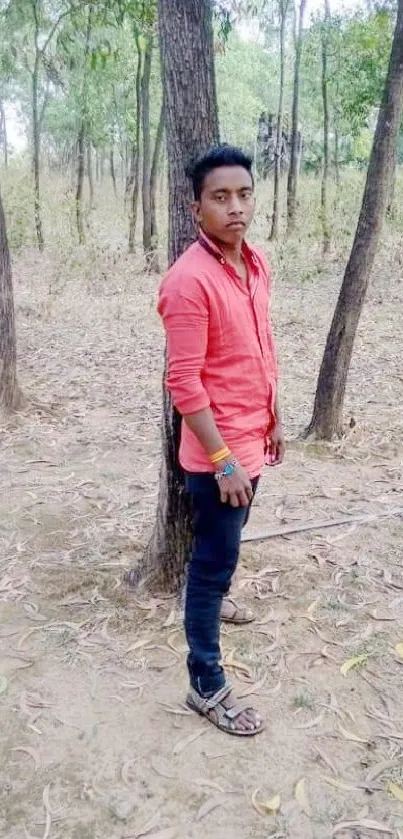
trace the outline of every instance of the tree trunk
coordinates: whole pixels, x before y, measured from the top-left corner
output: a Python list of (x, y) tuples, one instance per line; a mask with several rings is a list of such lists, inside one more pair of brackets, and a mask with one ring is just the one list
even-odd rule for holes
[(278, 238), (280, 230), (280, 192), (282, 165), (283, 131), (284, 107), (285, 56), (285, 44), (286, 20), (288, 4), (288, 0), (280, 0), (280, 13), (281, 17), (280, 28), (280, 86), (279, 101), (277, 123), (277, 132), (275, 156), (274, 181), (274, 191), (273, 210), (272, 225), (270, 237), (273, 241)]
[(340, 154), (339, 131), (337, 117), (336, 119), (334, 129), (334, 159), (335, 175), (337, 187), (339, 189), (341, 184), (340, 171)]
[(293, 88), (292, 121), (291, 148), (290, 165), (288, 176), (287, 193), (288, 233), (290, 233), (295, 228), (297, 205), (297, 187), (299, 171), (300, 146), (299, 123), (299, 108), (300, 76), (303, 36), (303, 28), (304, 18), (307, 0), (300, 0), (299, 8), (298, 23), (296, 27), (295, 52), (294, 84)]
[(11, 264), (7, 238), (5, 218), (0, 195), (0, 413), (8, 413), (18, 407), (21, 397), (17, 382), (16, 357), (16, 339), (12, 279)]
[(318, 438), (329, 440), (334, 436), (342, 434), (342, 413), (347, 379), (357, 327), (361, 313), (390, 195), (396, 161), (397, 143), (403, 110), (403, 0), (399, 0), (397, 18), (388, 72), (381, 106), (378, 117), (361, 210), (354, 242), (327, 340), (318, 380), (313, 415), (308, 431), (314, 433)]
[(135, 38), (138, 57), (136, 75), (136, 131), (132, 151), (132, 157), (134, 161), (133, 168), (133, 181), (131, 199), (131, 209), (129, 221), (129, 253), (134, 253), (135, 249), (135, 239), (137, 220), (138, 200), (140, 188), (140, 147), (141, 125), (141, 96), (142, 74), (142, 52), (139, 34), (136, 31)]
[(36, 51), (34, 67), (32, 74), (32, 126), (33, 156), (32, 161), (34, 180), (34, 211), (36, 235), (39, 250), (42, 252), (44, 248), (43, 226), (42, 225), (40, 195), (40, 131), (39, 120), (38, 97), (39, 73), (40, 54), (38, 45)]
[(151, 167), (151, 142), (150, 119), (150, 86), (153, 46), (153, 38), (149, 37), (145, 51), (143, 73), (141, 88), (142, 137), (142, 196), (143, 218), (143, 248), (148, 266), (152, 260), (152, 241), (151, 218), (151, 193), (150, 189)]
[(96, 162), (95, 166), (96, 174), (96, 180), (98, 184), (100, 180), (100, 157), (98, 148), (96, 148), (95, 157)]
[[(189, 206), (192, 199), (191, 186), (186, 174), (186, 167), (194, 157), (218, 142), (219, 136), (214, 64), (214, 47), (211, 0), (159, 0), (159, 20), (169, 176), (169, 262), (173, 263), (196, 237)], [(180, 589), (189, 552), (191, 529), (183, 476), (178, 460), (181, 420), (164, 388), (162, 438), (162, 464), (155, 526), (141, 564), (134, 572), (133, 579), (145, 581), (150, 587), (177, 593)]]
[(116, 175), (115, 168), (114, 153), (114, 149), (113, 140), (111, 140), (111, 144), (109, 153), (110, 171), (113, 187), (115, 198), (117, 195)]
[(90, 203), (90, 210), (94, 209), (94, 182), (93, 178), (92, 155), (92, 147), (90, 141), (87, 146), (87, 172), (89, 188)]
[(80, 245), (84, 245), (86, 240), (84, 228), (83, 207), (83, 197), (85, 166), (85, 146), (87, 119), (87, 89), (88, 69), (87, 65), (90, 48), (90, 43), (92, 24), (93, 3), (89, 3), (88, 12), (84, 55), (83, 76), (81, 106), (81, 114), (80, 125), (77, 143), (77, 176), (76, 199), (76, 219), (79, 243)]
[(325, 254), (329, 252), (330, 246), (330, 237), (328, 213), (328, 190), (329, 168), (329, 94), (328, 86), (329, 84), (328, 75), (328, 26), (330, 22), (330, 11), (329, 0), (324, 0), (325, 6), (325, 13), (324, 22), (322, 30), (322, 89), (323, 111), (323, 168), (321, 188), (321, 212), (323, 236), (323, 250)]
[(158, 273), (160, 270), (158, 255), (158, 237), (157, 214), (157, 192), (159, 167), (163, 143), (164, 127), (164, 106), (162, 103), (160, 114), (155, 141), (153, 157), (151, 169), (150, 182), (151, 235), (151, 248), (149, 264), (152, 269)]
[(1, 132), (3, 147), (4, 161), (4, 165), (7, 170), (8, 167), (8, 148), (7, 129), (6, 116), (5, 111), (4, 104), (0, 99), (0, 120)]

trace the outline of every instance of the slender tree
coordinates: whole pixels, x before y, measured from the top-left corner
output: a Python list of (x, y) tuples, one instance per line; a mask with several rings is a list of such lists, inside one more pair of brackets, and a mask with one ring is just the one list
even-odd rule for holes
[[(185, 168), (196, 155), (218, 141), (219, 134), (214, 65), (214, 47), (211, 0), (159, 0), (159, 20), (169, 177), (169, 260), (171, 264), (196, 237), (190, 212), (191, 190)], [(164, 387), (162, 438), (162, 463), (155, 526), (142, 562), (128, 577), (133, 585), (140, 579), (146, 580), (150, 586), (173, 592), (179, 589), (188, 555), (190, 530), (183, 475), (178, 462), (178, 453), (180, 433), (180, 419)]]
[(132, 177), (132, 185), (130, 205), (129, 230), (129, 253), (134, 253), (137, 218), (138, 201), (140, 188), (140, 147), (141, 125), (141, 109), (142, 69), (143, 65), (142, 50), (139, 30), (134, 26), (134, 35), (137, 52), (137, 62), (135, 87), (136, 95), (136, 113), (135, 136), (132, 145), (131, 157)]
[(330, 124), (329, 101), (329, 74), (328, 70), (329, 50), (329, 30), (331, 18), (329, 0), (324, 0), (324, 7), (325, 11), (322, 29), (321, 47), (322, 55), (322, 91), (323, 113), (323, 165), (321, 189), (321, 210), (323, 237), (323, 248), (325, 255), (330, 250), (330, 234), (328, 212), (328, 186), (330, 165), (329, 152), (329, 138)]
[(153, 36), (151, 35), (148, 40), (145, 51), (143, 73), (141, 87), (142, 142), (142, 196), (143, 218), (143, 247), (148, 265), (152, 260), (152, 234), (151, 203), (151, 139), (150, 116), (150, 89), (153, 47)]
[(158, 177), (163, 144), (165, 119), (164, 112), (164, 103), (161, 107), (154, 147), (150, 178), (150, 197), (151, 219), (151, 244), (150, 265), (157, 273), (160, 270), (158, 256), (158, 238), (157, 215), (157, 195)]
[(282, 167), (283, 135), (284, 109), (285, 64), (286, 62), (286, 31), (287, 17), (289, 9), (290, 0), (277, 0), (278, 4), (278, 12), (280, 24), (280, 74), (279, 101), (277, 119), (275, 156), (274, 177), (274, 194), (272, 224), (270, 238), (274, 240), (278, 238), (280, 230), (280, 191)]
[(77, 174), (76, 199), (76, 219), (79, 243), (80, 245), (85, 244), (86, 239), (84, 227), (83, 204), (83, 198), (85, 167), (85, 153), (87, 126), (88, 90), (88, 75), (89, 71), (88, 60), (90, 51), (90, 47), (94, 8), (94, 4), (89, 2), (88, 7), (83, 60), (83, 72), (81, 96), (80, 117), (79, 129), (77, 143)]
[(396, 24), (386, 81), (372, 148), (362, 205), (355, 237), (326, 344), (318, 380), (312, 420), (307, 433), (314, 433), (318, 438), (327, 440), (342, 433), (342, 414), (347, 378), (351, 360), (356, 332), (364, 302), (386, 211), (390, 198), (396, 162), (397, 143), (403, 112), (403, 0), (399, 0)]
[(292, 114), (292, 124), (291, 145), (290, 166), (288, 175), (287, 194), (287, 218), (288, 232), (291, 232), (295, 226), (297, 203), (297, 186), (299, 166), (300, 150), (299, 109), (300, 80), (303, 37), (303, 26), (307, 0), (299, 0), (299, 8), (297, 1), (295, 7), (295, 57)]
[(0, 194), (0, 413), (8, 413), (18, 407), (21, 397), (17, 380), (17, 369), (16, 338), (12, 278), (11, 265), (3, 207)]

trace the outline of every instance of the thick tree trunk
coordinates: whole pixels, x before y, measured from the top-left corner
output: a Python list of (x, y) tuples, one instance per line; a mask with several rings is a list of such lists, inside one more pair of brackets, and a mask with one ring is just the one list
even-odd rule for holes
[(153, 45), (153, 38), (150, 36), (145, 51), (143, 73), (141, 88), (142, 137), (142, 196), (143, 218), (143, 248), (148, 266), (152, 260), (152, 235), (151, 212), (151, 192), (150, 188), (151, 168), (151, 141), (150, 118), (150, 87)]
[(330, 11), (329, 0), (324, 0), (325, 6), (325, 14), (324, 23), (322, 31), (322, 89), (323, 111), (323, 167), (321, 189), (321, 212), (323, 236), (323, 250), (325, 254), (329, 252), (330, 246), (330, 236), (328, 212), (328, 191), (329, 169), (329, 126), (330, 122), (329, 111), (329, 100), (328, 59), (328, 26), (330, 22)]
[(83, 206), (83, 198), (85, 167), (85, 147), (87, 120), (87, 101), (88, 59), (90, 48), (90, 44), (92, 24), (93, 4), (89, 3), (88, 11), (84, 54), (83, 75), (81, 101), (81, 117), (77, 145), (77, 175), (76, 198), (76, 219), (79, 243), (81, 245), (85, 244), (86, 239), (84, 227)]
[[(292, 124), (291, 147), (290, 166), (288, 175), (287, 194), (287, 214), (288, 220), (287, 225), (289, 234), (295, 228), (297, 205), (297, 187), (298, 183), (300, 151), (299, 116), (300, 73), (301, 65), (303, 37), (303, 30), (304, 18), (307, 0), (300, 0), (298, 16), (298, 22), (296, 26), (295, 47), (295, 61), (292, 112)], [(295, 11), (297, 16), (297, 7)]]
[(142, 73), (142, 52), (139, 34), (135, 32), (135, 38), (138, 58), (137, 62), (136, 79), (136, 127), (135, 138), (132, 149), (133, 171), (133, 180), (131, 198), (131, 204), (129, 222), (129, 240), (128, 245), (129, 253), (134, 253), (135, 249), (135, 240), (137, 220), (138, 202), (140, 187), (140, 147), (141, 125), (141, 95)]
[(5, 111), (4, 104), (0, 99), (0, 126), (1, 128), (0, 135), (2, 139), (4, 161), (4, 165), (7, 170), (8, 167), (8, 150), (7, 127), (6, 116)]
[[(214, 48), (211, 0), (159, 0), (159, 19), (169, 177), (169, 260), (171, 264), (196, 237), (189, 206), (192, 199), (191, 187), (185, 169), (194, 157), (218, 142), (219, 136), (214, 66)], [(178, 451), (181, 420), (164, 390), (162, 441), (162, 464), (155, 526), (140, 567), (136, 570), (138, 579), (146, 582), (148, 586), (171, 592), (179, 592), (189, 551), (191, 530), (183, 476), (178, 460)]]
[(373, 144), (362, 205), (355, 238), (329, 333), (318, 379), (313, 415), (308, 431), (314, 433), (318, 438), (329, 440), (334, 436), (342, 434), (342, 414), (347, 378), (352, 355), (355, 336), (361, 313), (391, 191), (396, 159), (397, 142), (403, 111), (403, 0), (399, 0), (397, 19), (387, 77)]
[(280, 28), (280, 84), (279, 101), (277, 121), (277, 132), (275, 156), (274, 179), (274, 194), (272, 224), (270, 238), (275, 241), (278, 238), (280, 230), (280, 193), (282, 162), (283, 136), (284, 102), (285, 60), (285, 44), (286, 20), (288, 4), (288, 0), (280, 0), (280, 13), (281, 17)]
[(155, 141), (150, 179), (151, 227), (151, 249), (149, 262), (150, 266), (154, 271), (159, 272), (160, 270), (158, 255), (158, 237), (157, 214), (157, 192), (159, 168), (163, 143), (164, 129), (164, 106), (162, 103), (160, 114)]
[(92, 147), (90, 141), (87, 146), (87, 173), (89, 188), (89, 204), (91, 211), (94, 207), (94, 181), (93, 177), (92, 154)]
[(0, 195), (0, 413), (8, 413), (18, 407), (21, 397), (17, 382), (16, 339), (11, 264), (7, 238), (5, 218)]
[(34, 69), (32, 75), (32, 129), (33, 151), (32, 163), (34, 180), (34, 213), (36, 234), (39, 251), (43, 252), (44, 247), (43, 227), (42, 225), (40, 195), (40, 129), (39, 118), (38, 95), (40, 54), (37, 46), (36, 51)]

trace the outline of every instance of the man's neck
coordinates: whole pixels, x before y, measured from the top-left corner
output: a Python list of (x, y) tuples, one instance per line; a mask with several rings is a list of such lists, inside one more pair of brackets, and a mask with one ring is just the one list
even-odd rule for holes
[(225, 243), (205, 231), (203, 231), (207, 237), (217, 244), (220, 249), (226, 257), (228, 261), (234, 264), (240, 264), (242, 260), (242, 253), (243, 239), (233, 244)]

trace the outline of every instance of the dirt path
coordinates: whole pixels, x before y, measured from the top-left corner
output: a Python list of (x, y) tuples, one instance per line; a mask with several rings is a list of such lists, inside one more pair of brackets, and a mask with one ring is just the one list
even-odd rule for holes
[[(185, 650), (180, 618), (170, 600), (137, 601), (122, 587), (122, 571), (137, 560), (152, 522), (157, 487), (161, 336), (154, 311), (155, 281), (146, 279), (140, 287), (128, 286), (132, 265), (123, 257), (112, 275), (95, 286), (92, 274), (49, 295), (49, 283), (56, 266), (25, 256), (16, 266), (22, 385), (40, 403), (0, 432), (0, 835), (12, 839), (127, 839), (146, 835), (169, 839), (306, 839), (403, 837), (403, 804), (390, 790), (403, 799), (402, 649), (395, 646), (403, 640), (403, 577), (401, 565), (401, 516), (386, 518), (367, 525), (313, 532), (244, 546), (238, 588), (259, 619), (251, 627), (223, 632), (224, 654), (237, 689), (260, 707), (267, 721), (267, 731), (253, 742), (228, 738), (182, 708), (186, 689)], [(285, 468), (266, 472), (250, 525), (250, 531), (347, 514), (387, 514), (403, 507), (401, 332), (401, 285), (394, 273), (374, 283), (357, 345), (347, 409), (357, 423), (345, 442), (326, 449), (291, 441)], [(290, 282), (278, 282), (274, 309), (282, 361), (285, 413), (290, 438), (307, 422), (321, 346), (339, 279), (331, 275), (301, 290)], [(280, 809), (273, 814), (255, 805), (281, 795)], [(357, 658), (345, 676), (340, 665)]]

